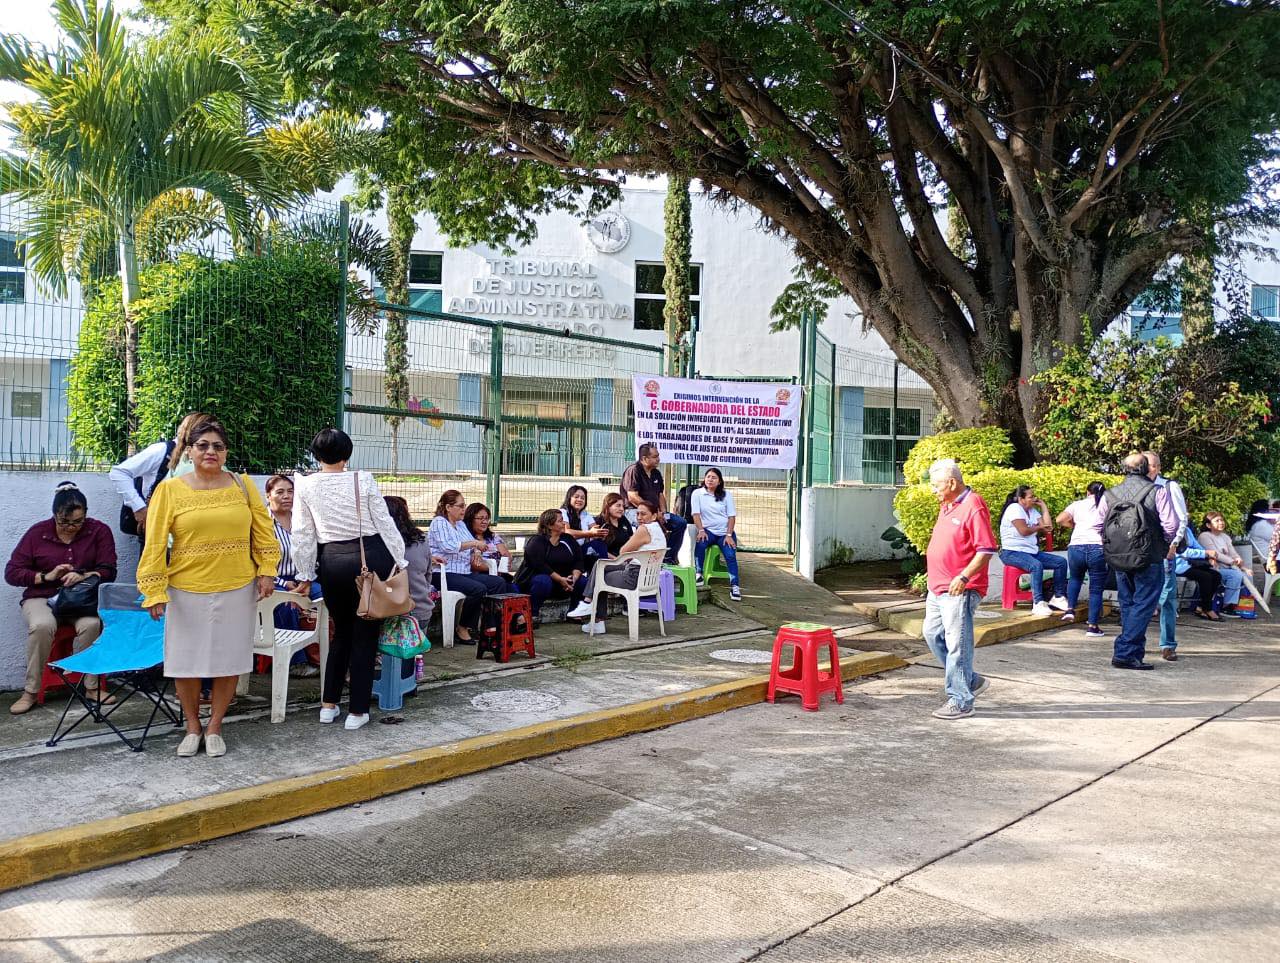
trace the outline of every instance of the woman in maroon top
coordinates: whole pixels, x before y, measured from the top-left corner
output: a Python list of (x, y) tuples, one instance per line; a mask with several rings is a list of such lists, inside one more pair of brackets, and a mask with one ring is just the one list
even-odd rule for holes
[[(115, 580), (117, 560), (113, 535), (108, 526), (87, 516), (87, 499), (75, 484), (69, 481), (58, 484), (53, 497), (53, 516), (33, 525), (19, 542), (5, 568), (5, 581), (24, 589), (20, 608), (28, 625), (27, 668), (23, 693), (10, 709), (11, 714), (24, 714), (35, 705), (43, 668), (49, 659), (53, 640), (60, 621), (73, 625), (75, 630), (73, 651), (79, 652), (94, 642), (102, 631), (102, 622), (94, 615), (59, 621), (51, 612), (48, 600), (62, 588), (71, 586), (96, 573), (104, 583)], [(100, 692), (97, 676), (84, 676), (87, 698), (114, 701)]]

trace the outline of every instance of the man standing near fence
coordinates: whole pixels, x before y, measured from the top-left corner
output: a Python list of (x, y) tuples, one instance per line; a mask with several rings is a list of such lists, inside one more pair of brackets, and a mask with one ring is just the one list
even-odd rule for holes
[(668, 512), (662, 474), (658, 469), (660, 458), (657, 445), (645, 442), (638, 448), (638, 460), (625, 470), (621, 478), (620, 492), (627, 507), (628, 519), (635, 523), (634, 509), (642, 503), (649, 503), (663, 513), (667, 532), (668, 549), (664, 562), (677, 565), (679, 549), (683, 543), (688, 522), (682, 517)]
[(998, 549), (991, 527), (989, 509), (981, 497), (964, 483), (962, 471), (953, 459), (936, 460), (929, 468), (930, 485), (940, 504), (939, 515), (926, 552), (928, 591), (924, 630), (925, 641), (945, 670), (944, 688), (949, 701), (932, 713), (937, 719), (954, 720), (972, 716), (974, 697), (989, 686), (988, 680), (973, 672), (974, 632), (974, 613), (987, 591), (989, 562)]

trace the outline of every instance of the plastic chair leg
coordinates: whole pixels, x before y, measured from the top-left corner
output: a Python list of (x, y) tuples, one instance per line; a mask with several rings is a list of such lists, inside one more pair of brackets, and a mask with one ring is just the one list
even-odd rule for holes
[(287, 650), (277, 650), (272, 661), (271, 723), (279, 723), (284, 721), (291, 656)]
[(236, 689), (236, 695), (242, 697), (248, 694), (250, 677), (251, 673), (245, 673), (238, 677)]
[(627, 609), (630, 641), (635, 642), (639, 641), (639, 612), (638, 599), (633, 597), (625, 599)]

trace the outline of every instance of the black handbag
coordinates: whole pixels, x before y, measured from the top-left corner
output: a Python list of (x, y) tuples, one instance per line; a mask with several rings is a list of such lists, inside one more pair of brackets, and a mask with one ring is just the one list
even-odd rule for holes
[(61, 588), (49, 601), (49, 608), (56, 619), (71, 619), (97, 615), (98, 604), (98, 588), (102, 580), (100, 575), (90, 574), (74, 585)]

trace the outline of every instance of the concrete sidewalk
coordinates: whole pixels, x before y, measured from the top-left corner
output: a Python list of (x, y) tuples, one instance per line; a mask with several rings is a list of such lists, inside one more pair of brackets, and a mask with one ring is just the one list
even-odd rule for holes
[(1280, 830), (1274, 798), (1280, 783), (1280, 624), (1262, 621), (1180, 625), (1182, 660), (1142, 673), (1111, 670), (1108, 640), (1087, 640), (1079, 627), (980, 650), (976, 667), (993, 680), (972, 719), (944, 723), (928, 716), (941, 700), (939, 669), (920, 665), (851, 687), (844, 706), (806, 714), (794, 703), (757, 706), (456, 780), (165, 855), (0, 895), (0, 956), (18, 961), (77, 959), (192, 961), (268, 960), (583, 963), (926, 961), (1255, 961), (1275, 959), (1280, 940)]

